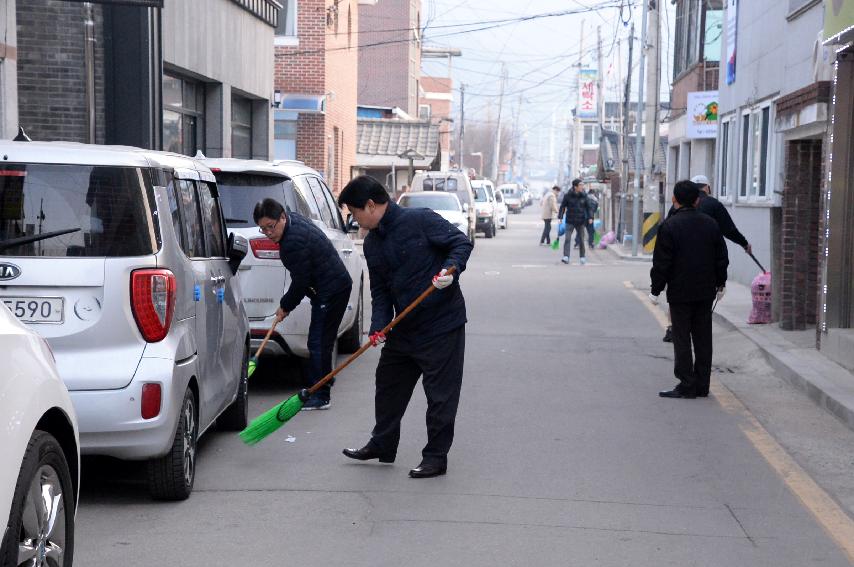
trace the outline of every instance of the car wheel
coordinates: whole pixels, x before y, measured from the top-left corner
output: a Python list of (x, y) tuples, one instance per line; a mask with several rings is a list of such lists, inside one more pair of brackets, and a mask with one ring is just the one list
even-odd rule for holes
[(364, 309), (363, 301), (363, 285), (360, 280), (359, 288), (359, 292), (356, 312), (353, 324), (340, 338), (338, 344), (338, 348), (340, 352), (347, 354), (353, 353), (360, 348), (362, 337)]
[(196, 403), (193, 392), (188, 387), (178, 417), (178, 425), (172, 446), (166, 456), (148, 461), (148, 485), (151, 496), (156, 499), (163, 500), (183, 500), (189, 497), (193, 487), (195, 472), (196, 446), (198, 434)]
[(59, 442), (51, 434), (37, 429), (30, 439), (25, 452), (13, 497), (8, 526), (0, 550), (0, 565), (6, 566), (29, 565), (43, 565), (60, 566), (71, 565), (73, 560), (75, 499), (69, 466)]
[(249, 346), (244, 347), (244, 354), (241, 362), (240, 375), (237, 396), (234, 401), (220, 416), (217, 420), (218, 427), (222, 430), (227, 431), (242, 431), (248, 424), (248, 416), (249, 412), (248, 403), (248, 378)]
[(494, 225), (488, 225), (484, 231), (486, 239), (487, 238), (493, 238), (494, 234)]

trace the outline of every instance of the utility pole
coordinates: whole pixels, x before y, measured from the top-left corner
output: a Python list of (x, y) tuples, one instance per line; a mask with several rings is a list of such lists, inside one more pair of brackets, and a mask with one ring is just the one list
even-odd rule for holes
[(497, 183), (499, 183), (498, 177), (500, 169), (500, 154), (501, 132), (501, 116), (502, 112), (505, 82), (507, 74), (506, 65), (502, 62), (502, 68), (500, 92), (498, 106), (498, 111), (496, 124), (495, 145), (493, 157), (492, 178)]
[(518, 105), (515, 113), (511, 146), (510, 180), (512, 182), (515, 177), (515, 168), (519, 144), (519, 118), (522, 102), (522, 94), (519, 94)]
[(623, 242), (623, 235), (625, 220), (625, 215), (628, 187), (628, 176), (629, 172), (628, 161), (628, 149), (629, 111), (631, 84), (633, 71), (632, 67), (633, 57), (633, 48), (635, 27), (633, 23), (630, 29), (630, 33), (628, 51), (628, 70), (624, 93), (622, 117), (621, 156), (622, 166), (620, 208), (617, 235)]
[(641, 236), (640, 216), (641, 210), (640, 200), (641, 186), (641, 179), (644, 171), (643, 162), (644, 145), (643, 140), (644, 108), (644, 99), (645, 53), (649, 0), (644, 0), (642, 14), (642, 29), (641, 48), (639, 62), (639, 73), (637, 111), (638, 118), (636, 126), (635, 153), (635, 175), (633, 193), (632, 220), (633, 224), (632, 229), (632, 256), (638, 256), (638, 241)]
[(660, 12), (658, 8), (658, 0), (648, 0), (649, 9), (648, 16), (648, 43), (645, 47), (648, 70), (647, 77), (647, 99), (645, 113), (645, 122), (649, 125), (647, 138), (649, 143), (645, 144), (644, 161), (645, 165), (644, 190), (642, 194), (643, 209), (644, 213), (653, 213), (659, 210), (657, 189), (652, 182), (656, 155), (659, 151), (659, 138), (658, 134), (660, 103), (660, 74), (661, 70), (660, 59)]
[(582, 19), (580, 33), (579, 56), (577, 66), (577, 70), (576, 93), (577, 95), (575, 116), (573, 117), (574, 121), (573, 134), (572, 173), (573, 178), (580, 178), (581, 160), (582, 128), (580, 120), (578, 116), (580, 97), (581, 77), (580, 73), (583, 63), (584, 35), (585, 23)]
[(464, 172), (464, 141), (465, 119), (464, 107), (465, 95), (465, 84), (460, 84), (460, 121), (459, 132), (458, 151), (457, 164), (460, 170)]

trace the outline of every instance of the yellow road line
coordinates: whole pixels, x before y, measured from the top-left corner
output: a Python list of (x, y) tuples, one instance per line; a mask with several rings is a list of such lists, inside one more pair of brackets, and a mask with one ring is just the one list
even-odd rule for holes
[[(731, 391), (717, 380), (712, 380), (710, 394), (725, 411), (740, 418), (745, 422), (740, 428), (752, 445), (781, 478), (789, 489), (812, 515), (848, 558), (849, 562), (854, 563), (854, 521), (810, 476), (773, 437)], [(651, 304), (645, 294), (635, 288), (629, 280), (623, 284), (646, 306), (663, 328), (668, 325), (667, 318), (661, 310)]]

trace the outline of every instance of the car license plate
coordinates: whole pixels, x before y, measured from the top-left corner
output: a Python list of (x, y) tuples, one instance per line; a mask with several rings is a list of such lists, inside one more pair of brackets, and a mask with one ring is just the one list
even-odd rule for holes
[(64, 299), (53, 297), (2, 297), (0, 299), (20, 321), (30, 323), (61, 323), (63, 319)]

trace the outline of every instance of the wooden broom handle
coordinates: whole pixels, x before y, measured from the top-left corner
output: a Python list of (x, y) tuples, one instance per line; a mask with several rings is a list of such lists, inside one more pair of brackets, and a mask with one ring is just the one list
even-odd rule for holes
[[(343, 363), (329, 373), (312, 387), (308, 389), (308, 394), (314, 394), (340, 372), (348, 366), (372, 346), (370, 341), (363, 345)], [(414, 301), (381, 330), (382, 334), (386, 334), (391, 330), (413, 310), (437, 288), (431, 283), (429, 287), (422, 292)], [(452, 266), (447, 269), (446, 275), (451, 275), (456, 272), (456, 268)]]
[(254, 358), (258, 358), (265, 347), (276, 327), (279, 322), (280, 321), (276, 320), (266, 334), (266, 335), (261, 344), (255, 353)]

